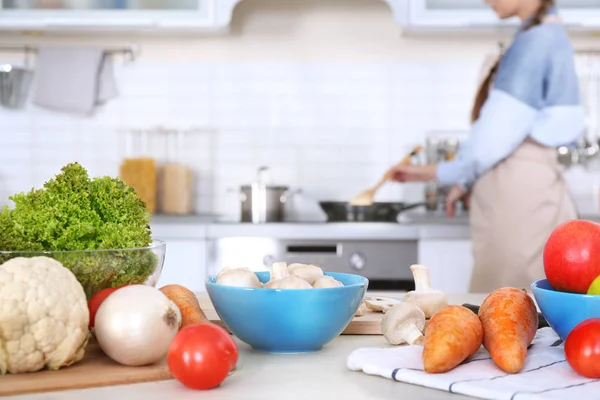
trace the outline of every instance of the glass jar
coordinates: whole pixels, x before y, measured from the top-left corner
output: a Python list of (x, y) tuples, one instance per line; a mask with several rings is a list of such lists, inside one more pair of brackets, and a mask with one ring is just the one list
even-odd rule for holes
[(440, 205), (440, 190), (439, 186), (436, 181), (429, 181), (425, 183), (425, 191), (426, 211), (437, 211)]
[(155, 158), (150, 156), (148, 145), (148, 132), (144, 131), (134, 130), (126, 133), (126, 155), (120, 166), (120, 177), (124, 182), (133, 187), (138, 195), (146, 204), (149, 211), (156, 212), (157, 206), (157, 167)]
[(190, 214), (194, 211), (193, 198), (194, 198), (193, 173), (192, 169), (182, 161), (185, 145), (185, 132), (178, 130), (169, 130), (164, 132), (165, 136), (167, 153), (166, 161), (162, 166), (160, 170), (159, 187), (159, 196), (160, 212), (166, 214), (185, 215)]

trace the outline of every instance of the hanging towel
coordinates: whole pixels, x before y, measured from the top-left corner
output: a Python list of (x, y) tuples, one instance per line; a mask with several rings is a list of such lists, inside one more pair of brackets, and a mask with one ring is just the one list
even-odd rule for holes
[(449, 372), (440, 374), (428, 374), (424, 372), (421, 359), (422, 346), (403, 346), (392, 348), (368, 348), (358, 349), (351, 353), (346, 363), (349, 369), (402, 382), (484, 399), (499, 400), (584, 399), (600, 399), (600, 380), (584, 378), (573, 371), (565, 359), (563, 343), (552, 329), (547, 327), (539, 329), (529, 350), (524, 368), (519, 374), (506, 374), (496, 366), (483, 346), (478, 352), (459, 366)]
[(36, 105), (53, 110), (88, 115), (93, 113), (96, 107), (105, 103), (118, 95), (111, 58), (104, 49), (98, 48), (66, 47), (43, 47), (38, 50), (36, 66), (36, 81), (33, 100)]

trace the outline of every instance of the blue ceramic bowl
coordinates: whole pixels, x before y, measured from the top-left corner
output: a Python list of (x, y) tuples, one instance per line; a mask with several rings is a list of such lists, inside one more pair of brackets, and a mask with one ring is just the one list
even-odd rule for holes
[[(353, 318), (364, 296), (368, 286), (368, 279), (359, 275), (325, 272), (330, 276), (343, 283), (344, 287), (303, 289), (282, 289), (244, 288), (215, 284), (216, 277), (209, 277), (206, 281), (207, 292), (214, 307), (221, 320), (233, 334), (256, 350), (272, 353), (294, 353), (318, 351), (326, 344), (342, 333)], [(269, 280), (270, 272), (256, 272), (257, 277), (263, 284)]]
[(600, 318), (600, 296), (596, 295), (587, 295), (555, 291), (550, 285), (546, 279), (541, 279), (532, 283), (531, 287), (536, 301), (539, 307), (541, 312), (550, 325), (564, 342), (570, 332), (578, 323), (591, 318)]

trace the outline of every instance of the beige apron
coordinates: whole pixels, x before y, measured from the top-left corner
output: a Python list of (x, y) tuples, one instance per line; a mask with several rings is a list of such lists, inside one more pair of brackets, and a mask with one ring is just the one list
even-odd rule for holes
[(563, 176), (563, 168), (558, 162), (555, 149), (542, 146), (531, 140), (526, 140), (514, 153), (479, 178), (472, 189), (470, 207), (470, 223), (474, 261), (474, 268), (470, 288), (471, 292), (487, 293), (501, 287), (510, 286), (529, 290), (532, 282), (545, 276), (543, 268), (543, 248), (548, 237), (554, 228), (561, 223), (578, 217), (576, 207)]

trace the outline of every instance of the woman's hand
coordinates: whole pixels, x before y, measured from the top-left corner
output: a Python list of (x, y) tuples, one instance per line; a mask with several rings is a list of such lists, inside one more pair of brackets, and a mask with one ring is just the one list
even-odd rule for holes
[(436, 164), (430, 164), (428, 165), (405, 165), (393, 167), (390, 171), (392, 180), (398, 182), (418, 182), (434, 180), (436, 177)]
[(448, 193), (446, 197), (446, 215), (450, 218), (454, 217), (455, 213), (455, 206), (457, 201), (464, 197), (465, 197), (466, 193), (460, 186), (456, 185), (451, 188)]

